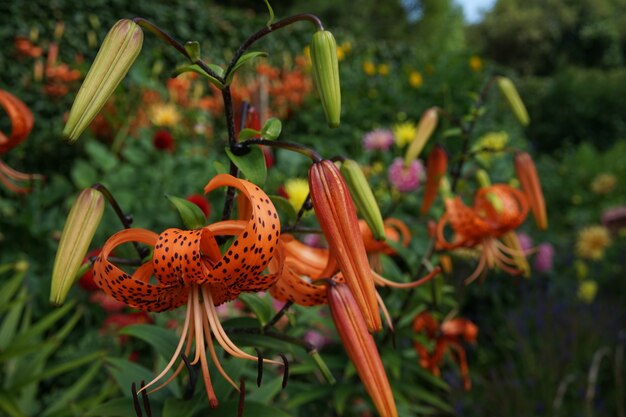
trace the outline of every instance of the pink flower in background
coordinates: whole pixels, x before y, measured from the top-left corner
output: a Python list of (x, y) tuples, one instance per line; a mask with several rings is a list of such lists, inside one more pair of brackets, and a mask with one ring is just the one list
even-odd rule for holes
[(612, 233), (617, 234), (622, 229), (626, 228), (626, 206), (618, 206), (606, 210), (603, 212), (601, 220), (603, 225)]
[(381, 129), (379, 128), (369, 132), (363, 136), (363, 147), (368, 150), (388, 150), (392, 146), (395, 141), (394, 136), (392, 131), (388, 129)]
[(533, 242), (531, 237), (527, 234), (523, 232), (520, 232), (517, 234), (520, 245), (525, 254), (528, 255), (533, 247)]
[(303, 335), (303, 340), (319, 349), (320, 349), (331, 341), (329, 337), (317, 330), (309, 330)]
[(420, 186), (420, 181), (424, 176), (425, 172), (424, 167), (420, 160), (415, 160), (411, 162), (409, 166), (405, 166), (403, 158), (397, 157), (399, 158), (395, 158), (388, 171), (388, 180), (399, 192), (408, 192), (416, 190)]
[(537, 248), (537, 252), (535, 256), (534, 263), (534, 269), (538, 272), (542, 273), (547, 272), (552, 270), (553, 266), (553, 259), (555, 251), (553, 245), (550, 243), (541, 243)]

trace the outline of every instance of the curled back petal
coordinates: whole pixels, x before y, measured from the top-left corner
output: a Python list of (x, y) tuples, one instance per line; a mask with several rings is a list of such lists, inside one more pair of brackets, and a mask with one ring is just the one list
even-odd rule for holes
[(11, 124), (11, 132), (8, 137), (0, 131), (0, 155), (23, 141), (29, 134), (32, 129), (34, 121), (33, 115), (29, 108), (19, 99), (6, 91), (0, 89), (0, 106), (3, 107), (9, 117)]
[(110, 262), (108, 258), (111, 253), (117, 246), (130, 242), (136, 242), (154, 246), (158, 238), (156, 233), (143, 229), (125, 229), (111, 236), (104, 245), (100, 254), (95, 260), (93, 270), (94, 282), (109, 295), (133, 308), (145, 311), (158, 312), (173, 309), (186, 303), (189, 289), (179, 284), (165, 284), (158, 279), (156, 284), (149, 282), (154, 273), (153, 262), (147, 262), (142, 265), (131, 275)]

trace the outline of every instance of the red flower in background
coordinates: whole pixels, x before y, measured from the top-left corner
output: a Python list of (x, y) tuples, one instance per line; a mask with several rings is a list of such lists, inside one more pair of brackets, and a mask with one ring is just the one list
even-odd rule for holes
[(167, 151), (173, 151), (174, 147), (174, 139), (172, 135), (169, 131), (165, 130), (160, 130), (155, 133), (153, 139), (153, 144), (155, 148), (160, 150)]
[(210, 204), (203, 195), (197, 194), (192, 194), (187, 197), (186, 200), (193, 203), (201, 209), (205, 216), (205, 218), (209, 218), (211, 211), (211, 206)]

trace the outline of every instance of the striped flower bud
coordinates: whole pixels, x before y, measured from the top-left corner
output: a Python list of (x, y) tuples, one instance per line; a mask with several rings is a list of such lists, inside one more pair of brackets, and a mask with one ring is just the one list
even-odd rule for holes
[(433, 107), (426, 110), (423, 114), (418, 124), (415, 136), (409, 146), (405, 155), (405, 165), (408, 165), (412, 161), (417, 158), (434, 131), (438, 122), (438, 117), (437, 108)]
[(72, 106), (63, 134), (69, 141), (75, 141), (86, 128), (101, 109), (129, 70), (141, 50), (143, 39), (143, 33), (139, 25), (128, 19), (121, 19), (113, 26), (107, 35), (80, 89)]
[(530, 121), (528, 113), (524, 104), (514, 84), (509, 78), (500, 76), (497, 79), (497, 84), (502, 94), (508, 102), (509, 105), (514, 115), (523, 126), (527, 126)]
[(515, 168), (517, 177), (519, 180), (525, 195), (528, 201), (534, 217), (537, 227), (541, 230), (546, 230), (548, 226), (548, 222), (544, 197), (539, 179), (534, 162), (529, 154), (525, 152), (518, 152), (515, 157)]
[(90, 188), (81, 192), (72, 207), (62, 233), (53, 268), (50, 298), (51, 303), (58, 305), (63, 303), (70, 289), (77, 277), (78, 273), (103, 214), (104, 208), (104, 196), (97, 190)]
[(424, 215), (428, 212), (437, 195), (440, 183), (447, 170), (448, 156), (442, 145), (435, 145), (430, 152), (427, 161), (426, 174), (427, 176), (425, 189), (421, 209), (421, 214)]
[(342, 284), (328, 286), (327, 298), (333, 321), (343, 345), (359, 376), (366, 390), (370, 396), (380, 416), (385, 417), (397, 417), (396, 406), (385, 370), (372, 335), (368, 333), (367, 326), (360, 312), (357, 304), (348, 287)]
[(384, 223), (380, 209), (369, 184), (361, 168), (357, 162), (353, 160), (345, 160), (341, 166), (341, 171), (357, 209), (367, 223), (376, 240), (384, 240), (386, 236)]
[(341, 110), (341, 96), (336, 42), (334, 37), (330, 31), (319, 30), (313, 36), (311, 43), (310, 52), (314, 82), (322, 103), (329, 127), (335, 128), (339, 126)]
[(334, 163), (328, 160), (323, 160), (312, 165), (309, 171), (309, 183), (312, 203), (321, 228), (328, 242), (331, 251), (353, 295), (366, 322), (370, 332), (376, 332), (382, 328), (373, 279), (363, 241), (360, 237), (360, 230), (354, 204), (347, 187), (339, 170)]

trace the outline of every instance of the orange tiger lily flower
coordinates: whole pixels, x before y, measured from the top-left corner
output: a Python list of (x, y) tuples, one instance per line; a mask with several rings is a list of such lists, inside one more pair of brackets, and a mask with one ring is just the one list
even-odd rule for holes
[(315, 212), (322, 230), (330, 246), (331, 255), (335, 258), (340, 269), (364, 317), (370, 332), (376, 332), (382, 329), (382, 325), (375, 292), (374, 284), (365, 249), (362, 239), (355, 239), (360, 233), (355, 207), (347, 187), (339, 170), (332, 161), (324, 160), (312, 165), (309, 171), (309, 182), (311, 198)]
[(531, 156), (525, 152), (518, 152), (515, 157), (515, 168), (517, 177), (527, 198), (537, 226), (541, 230), (546, 230), (548, 226), (546, 207), (544, 197), (536, 168)]
[[(0, 155), (5, 153), (25, 140), (30, 133), (34, 123), (34, 118), (29, 108), (19, 99), (6, 91), (0, 89), (0, 106), (4, 109), (8, 116), (11, 124), (11, 132), (8, 136), (4, 133), (0, 131)], [(38, 174), (28, 174), (17, 171), (8, 166), (0, 160), (0, 182), (4, 184), (8, 189), (16, 193), (26, 193), (31, 191), (31, 187), (22, 187), (13, 183), (21, 181), (30, 181), (44, 178)]]
[(461, 318), (447, 319), (439, 325), (429, 312), (422, 312), (415, 317), (413, 324), (413, 332), (424, 332), (426, 337), (435, 343), (435, 345), (432, 355), (429, 351), (422, 343), (414, 340), (414, 346), (420, 359), (420, 365), (432, 372), (435, 376), (440, 376), (440, 371), (439, 366), (447, 349), (452, 350), (456, 352), (465, 390), (471, 389), (471, 384), (465, 351), (462, 344), (462, 340), (471, 343), (475, 343), (478, 332), (477, 326), (469, 320)]
[(423, 216), (428, 212), (437, 195), (440, 183), (447, 170), (448, 156), (444, 148), (440, 145), (435, 145), (430, 152), (427, 160), (426, 175), (426, 184), (420, 212)]
[(359, 226), (367, 254), (382, 253), (389, 255), (393, 255), (395, 252), (393, 248), (389, 246), (386, 242), (391, 241), (400, 244), (406, 248), (410, 242), (411, 236), (410, 230), (404, 222), (396, 218), (388, 218), (384, 220), (384, 228), (386, 239), (385, 241), (376, 240), (372, 232), (365, 221), (359, 219)]
[[(195, 230), (168, 229), (159, 235), (151, 231), (143, 229), (126, 229), (115, 234), (106, 242), (94, 264), (94, 282), (108, 294), (132, 307), (143, 311), (158, 312), (173, 309), (187, 303), (187, 311), (180, 340), (172, 358), (163, 371), (143, 389), (153, 386), (173, 367), (182, 350), (188, 356), (194, 344), (196, 353), (192, 363), (200, 363), (206, 391), (211, 407), (216, 407), (218, 402), (211, 383), (206, 352), (207, 348), (219, 373), (238, 391), (238, 386), (222, 368), (213, 345), (213, 338), (231, 355), (239, 358), (257, 361), (257, 357), (247, 354), (236, 346), (226, 334), (219, 321), (216, 306), (235, 298), (243, 291), (255, 292), (267, 290), (277, 279), (278, 273), (261, 275), (272, 257), (280, 266), (282, 254), (275, 252), (280, 234), (280, 224), (275, 208), (265, 193), (253, 184), (222, 173), (212, 179), (205, 188), (205, 193), (221, 186), (235, 187), (248, 198), (250, 210), (246, 219), (223, 221)], [(128, 242), (136, 242), (155, 247), (151, 260), (141, 265), (132, 275), (125, 272), (109, 261), (109, 256), (115, 247)], [(219, 250), (215, 236), (235, 236), (234, 241), (224, 254)], [(174, 374), (154, 391), (168, 384), (182, 369), (184, 363), (180, 363)], [(263, 359), (267, 363), (281, 364), (275, 361)], [(156, 283), (151, 282), (152, 277), (156, 278)]]
[[(436, 249), (451, 250), (463, 247), (468, 248), (480, 247), (481, 253), (481, 258), (475, 271), (466, 279), (466, 283), (470, 283), (478, 277), (486, 267), (493, 268), (497, 267), (512, 275), (521, 274), (521, 270), (514, 268), (517, 263), (514, 258), (523, 254), (503, 244), (499, 239), (504, 234), (519, 227), (525, 219), (529, 209), (527, 201), (522, 192), (505, 184), (496, 184), (481, 188), (476, 194), (473, 207), (466, 206), (459, 197), (450, 198), (445, 201), (446, 211), (437, 224), (436, 237)], [(450, 225), (454, 233), (452, 243), (445, 238), (445, 228)]]

